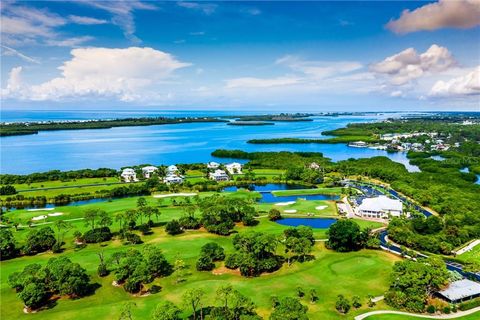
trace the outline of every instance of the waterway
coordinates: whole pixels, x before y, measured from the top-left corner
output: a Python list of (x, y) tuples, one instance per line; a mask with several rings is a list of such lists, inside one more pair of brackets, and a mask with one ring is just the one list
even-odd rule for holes
[[(313, 117), (314, 121), (300, 122), (280, 122), (270, 126), (230, 126), (223, 123), (199, 123), (130, 127), (119, 127), (108, 129), (45, 131), (35, 135), (0, 137), (0, 173), (5, 174), (25, 174), (53, 170), (69, 170), (106, 167), (119, 169), (119, 167), (142, 164), (166, 164), (206, 162), (211, 161), (226, 162), (232, 159), (217, 159), (211, 156), (211, 152), (217, 149), (238, 149), (248, 151), (300, 151), (321, 152), (334, 161), (345, 160), (349, 158), (365, 158), (377, 156), (386, 156), (394, 161), (404, 164), (409, 171), (418, 171), (417, 167), (410, 165), (405, 153), (388, 153), (383, 150), (349, 147), (345, 144), (279, 144), (267, 145), (247, 144), (247, 140), (254, 139), (288, 137), (305, 138), (326, 138), (320, 132), (343, 127), (350, 123), (378, 121), (390, 117), (400, 117), (401, 113), (391, 114), (371, 114), (359, 116), (345, 116), (331, 117), (323, 116)], [(43, 113), (38, 112), (10, 113), (2, 112), (2, 121), (19, 121), (34, 120), (38, 121), (83, 119), (165, 115), (170, 116), (224, 116), (234, 112), (195, 112), (191, 113), (171, 112), (126, 112), (122, 113), (112, 112), (92, 112), (88, 113), (63, 111), (59, 112), (50, 111)]]

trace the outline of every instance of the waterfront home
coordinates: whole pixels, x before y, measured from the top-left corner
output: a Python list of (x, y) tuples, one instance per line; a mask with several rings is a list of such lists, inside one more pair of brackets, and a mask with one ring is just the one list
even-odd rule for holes
[(212, 162), (214, 161), (210, 162), (207, 164), (207, 168), (210, 169), (218, 169), (220, 166), (220, 164), (216, 162)]
[(362, 141), (357, 141), (355, 142), (350, 142), (348, 145), (348, 146), (353, 147), (366, 147), (368, 146), (366, 142)]
[(163, 180), (164, 183), (169, 184), (179, 184), (183, 183), (183, 179), (184, 180), (182, 176), (173, 173), (171, 174), (167, 174), (167, 175)]
[(480, 284), (474, 281), (466, 279), (455, 281), (449, 284), (447, 288), (436, 293), (438, 296), (451, 303), (457, 303), (473, 299), (480, 296)]
[(138, 181), (137, 176), (136, 178), (136, 174), (134, 170), (135, 169), (129, 168), (124, 168), (121, 174), (122, 179), (126, 182), (131, 182)]
[(364, 217), (370, 218), (385, 219), (392, 217), (400, 217), (403, 213), (403, 206), (400, 200), (388, 198), (387, 196), (382, 195), (377, 197), (371, 198), (366, 198), (362, 200), (361, 204), (357, 207), (356, 211), (357, 215)]
[(172, 165), (171, 165), (167, 167), (167, 174), (169, 174), (174, 173), (179, 171), (177, 167), (178, 166)]
[(229, 177), (227, 173), (223, 170), (218, 169), (213, 172), (209, 173), (209, 177), (211, 180), (220, 181), (228, 181), (229, 179)]
[(153, 166), (147, 166), (142, 168), (142, 173), (144, 177), (148, 179), (149, 178), (153, 175), (153, 173), (157, 171), (158, 169), (157, 167)]
[(233, 162), (235, 163), (232, 163), (225, 165), (226, 170), (231, 174), (241, 174), (242, 172), (242, 165), (239, 163)]

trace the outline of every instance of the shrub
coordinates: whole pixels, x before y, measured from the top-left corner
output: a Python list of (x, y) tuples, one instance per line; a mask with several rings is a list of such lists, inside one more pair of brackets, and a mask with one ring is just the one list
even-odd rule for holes
[(108, 273), (109, 273), (107, 268), (105, 264), (103, 263), (102, 263), (98, 266), (97, 271), (97, 273), (99, 277), (104, 277), (108, 275)]
[(282, 217), (280, 211), (277, 209), (273, 208), (269, 211), (268, 216), (269, 220), (272, 221), (276, 221), (282, 219)]
[(451, 309), (449, 306), (445, 306), (443, 309), (443, 313), (448, 314), (450, 314), (451, 310)]
[(125, 233), (125, 237), (127, 241), (128, 242), (132, 244), (141, 244), (142, 242), (141, 238), (137, 234), (131, 233)]
[(167, 223), (165, 228), (167, 233), (170, 235), (175, 235), (179, 234), (183, 232), (179, 223), (177, 220), (171, 220), (171, 221)]
[(230, 269), (235, 269), (239, 268), (241, 259), (242, 259), (241, 255), (237, 253), (232, 254), (228, 255), (225, 261), (225, 267), (229, 268)]
[(305, 293), (303, 288), (299, 286), (296, 289), (296, 293), (299, 298), (300, 298), (304, 297)]
[(215, 265), (210, 257), (206, 255), (202, 255), (197, 261), (196, 265), (196, 269), (199, 271), (210, 271), (214, 269), (215, 267)]
[(137, 279), (133, 277), (127, 279), (124, 285), (124, 290), (127, 292), (132, 293), (136, 293), (140, 291), (141, 287), (141, 282)]
[(210, 257), (212, 261), (222, 261), (225, 259), (225, 255), (224, 250), (221, 246), (214, 242), (212, 242), (205, 244), (201, 249), (201, 255), (204, 255)]
[(433, 314), (431, 313), (435, 313), (436, 311), (436, 310), (435, 306), (431, 305), (428, 305), (426, 309), (427, 312)]
[(462, 311), (468, 310), (476, 307), (480, 306), (480, 299), (475, 299), (470, 301), (464, 302), (458, 305), (458, 309)]
[(339, 295), (335, 305), (336, 310), (341, 313), (345, 314), (348, 313), (351, 307), (350, 303), (343, 295)]
[(112, 234), (109, 227), (103, 227), (99, 228), (96, 228), (92, 230), (88, 230), (88, 231), (84, 233), (83, 237), (85, 242), (88, 243), (98, 243), (111, 240), (112, 236)]
[(147, 235), (147, 234), (151, 233), (151, 227), (147, 224), (143, 224), (139, 226), (138, 225), (138, 230), (142, 232), (143, 235)]

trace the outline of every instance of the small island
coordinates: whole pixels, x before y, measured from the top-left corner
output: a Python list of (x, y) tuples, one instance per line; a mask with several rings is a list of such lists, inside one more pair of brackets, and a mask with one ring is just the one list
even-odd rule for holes
[(272, 125), (276, 124), (272, 122), (260, 121), (231, 121), (233, 122), (228, 122), (227, 125), (238, 126), (262, 126), (268, 125)]

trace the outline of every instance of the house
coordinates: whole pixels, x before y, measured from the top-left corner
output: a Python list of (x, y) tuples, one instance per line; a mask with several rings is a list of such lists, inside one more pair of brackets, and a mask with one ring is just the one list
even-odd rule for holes
[(241, 174), (242, 172), (242, 165), (239, 163), (233, 162), (235, 163), (232, 163), (225, 165), (226, 170), (231, 174)]
[(175, 174), (168, 174), (163, 180), (164, 183), (169, 184), (179, 184), (183, 183), (183, 177), (179, 175)]
[(220, 165), (219, 163), (215, 162), (210, 162), (207, 164), (207, 168), (210, 169), (218, 169)]
[(153, 166), (147, 166), (142, 168), (142, 173), (144, 177), (148, 179), (149, 178), (153, 175), (153, 173), (157, 171), (158, 169), (157, 167)]
[(387, 196), (382, 195), (377, 197), (371, 198), (366, 198), (362, 200), (361, 204), (357, 207), (356, 211), (357, 215), (364, 216), (362, 217), (385, 219), (391, 216), (396, 217), (400, 217), (403, 212), (403, 206), (400, 200), (388, 198)]
[(209, 178), (216, 181), (228, 181), (229, 179), (229, 177), (227, 173), (223, 170), (218, 169), (211, 173), (209, 173)]
[(312, 162), (309, 166), (309, 168), (315, 170), (319, 170), (320, 168), (320, 167), (316, 162)]
[(136, 177), (136, 173), (135, 173), (134, 169), (130, 168), (126, 168), (122, 170), (121, 177), (125, 182), (129, 182), (138, 181)]
[(174, 173), (179, 171), (177, 167), (178, 166), (172, 165), (171, 165), (167, 167), (167, 174)]
[(353, 147), (366, 147), (369, 145), (366, 142), (362, 141), (357, 141), (355, 142), (350, 142), (348, 145), (348, 146)]
[(480, 283), (475, 282), (467, 279), (463, 279), (461, 280), (455, 281), (449, 284), (447, 288), (438, 292), (437, 291), (437, 295), (451, 303), (458, 303), (464, 301), (473, 299), (480, 296)]

